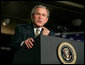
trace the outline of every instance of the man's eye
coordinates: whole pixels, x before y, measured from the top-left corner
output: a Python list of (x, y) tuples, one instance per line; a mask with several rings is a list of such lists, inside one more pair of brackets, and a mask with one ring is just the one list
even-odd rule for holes
[(41, 15), (45, 17), (47, 15), (43, 14)]
[(40, 15), (38, 12), (36, 15)]
[(42, 14), (42, 16), (45, 16), (45, 14)]

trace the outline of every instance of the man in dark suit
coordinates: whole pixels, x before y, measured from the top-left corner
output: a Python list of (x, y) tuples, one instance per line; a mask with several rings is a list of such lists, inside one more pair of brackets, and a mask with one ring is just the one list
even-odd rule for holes
[[(54, 32), (50, 30), (43, 26), (47, 23), (47, 22), (49, 18), (50, 13), (48, 9), (46, 9), (48, 8), (42, 5), (38, 5), (34, 7), (31, 13), (31, 16), (32, 22), (29, 24), (18, 25), (15, 30), (15, 33), (13, 42), (12, 47), (13, 51), (17, 51), (21, 49), (22, 52), (21, 57), (19, 53), (18, 55), (17, 53), (18, 56), (19, 54), (19, 56), (16, 57), (19, 57), (20, 56), (21, 60), (20, 58), (19, 62), (17, 59), (17, 62), (14, 61), (14, 63), (23, 63), (26, 64), (24, 63), (30, 64), (34, 64), (32, 63), (37, 64), (41, 63), (40, 62), (40, 48), (39, 39), (40, 35), (54, 36)], [(25, 62), (23, 59), (29, 59), (29, 63), (27, 60)], [(24, 56), (25, 57), (21, 58), (23, 56), (24, 54)], [(28, 55), (26, 55), (27, 52)], [(21, 52), (17, 52), (20, 53), (21, 53)]]

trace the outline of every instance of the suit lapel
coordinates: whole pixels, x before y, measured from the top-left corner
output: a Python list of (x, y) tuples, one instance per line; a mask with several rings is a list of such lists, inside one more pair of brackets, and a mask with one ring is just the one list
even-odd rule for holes
[(30, 37), (34, 38), (35, 37), (34, 34), (34, 28), (32, 24), (26, 26), (26, 29), (23, 33), (24, 37), (24, 41), (25, 40)]

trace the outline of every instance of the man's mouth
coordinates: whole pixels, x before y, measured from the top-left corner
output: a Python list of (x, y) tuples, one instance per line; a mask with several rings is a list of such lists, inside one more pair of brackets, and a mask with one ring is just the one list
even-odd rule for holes
[(38, 23), (42, 23), (42, 21), (40, 20), (38, 20)]

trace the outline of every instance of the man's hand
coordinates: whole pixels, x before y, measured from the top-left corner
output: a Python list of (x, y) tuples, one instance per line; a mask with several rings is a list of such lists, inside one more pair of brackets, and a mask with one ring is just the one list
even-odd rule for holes
[(33, 38), (27, 38), (29, 39), (25, 40), (25, 43), (28, 49), (32, 48), (34, 45), (33, 46), (34, 40)]
[(43, 27), (42, 35), (47, 35), (48, 36), (50, 32), (47, 28)]

